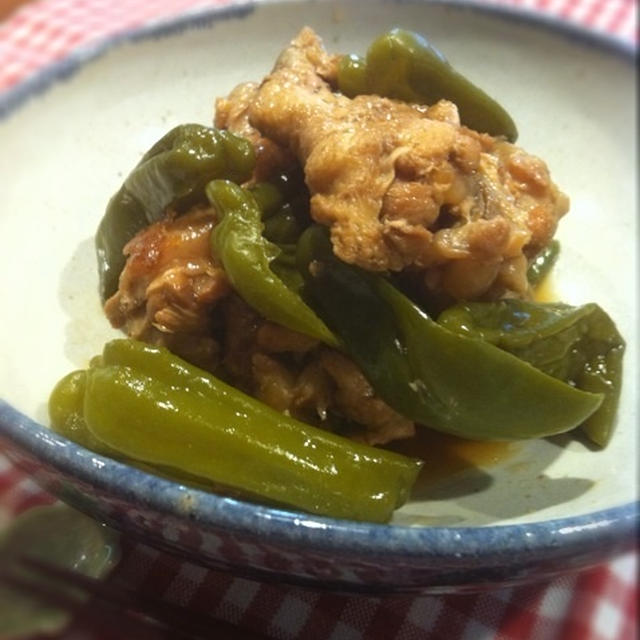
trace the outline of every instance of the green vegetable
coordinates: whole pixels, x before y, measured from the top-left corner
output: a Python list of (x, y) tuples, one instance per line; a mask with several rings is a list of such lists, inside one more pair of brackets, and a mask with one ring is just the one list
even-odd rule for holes
[(279, 211), (284, 204), (284, 199), (280, 190), (274, 185), (268, 182), (260, 182), (248, 187), (248, 190), (254, 198), (262, 214), (262, 219), (266, 220)]
[(229, 486), (246, 494), (324, 515), (379, 522), (387, 521), (395, 508), (405, 501), (421, 466), (420, 461), (351, 441), (297, 421), (270, 408), (173, 355), (165, 349), (129, 340), (116, 340), (106, 344), (101, 362), (87, 371), (82, 417), (94, 437), (127, 458), (165, 469), (174, 469), (216, 485)]
[(538, 253), (532, 261), (527, 271), (527, 278), (531, 286), (535, 286), (541, 283), (544, 278), (546, 277), (553, 267), (559, 255), (560, 249), (560, 243), (556, 240), (552, 240), (543, 250)]
[(580, 391), (538, 370), (529, 364), (481, 339), (459, 335), (437, 324), (385, 279), (341, 262), (333, 255), (328, 234), (324, 228), (316, 226), (306, 230), (298, 244), (298, 258), (310, 304), (340, 338), (353, 359), (361, 368), (379, 395), (390, 405), (405, 416), (437, 430), (472, 439), (512, 439), (540, 437), (567, 431), (579, 425), (601, 405), (603, 394)]
[(264, 226), (261, 220), (261, 213), (251, 193), (228, 181), (217, 180), (209, 183), (206, 188), (207, 196), (222, 218), (214, 228), (211, 239), (213, 252), (219, 257), (234, 288), (249, 305), (268, 319), (291, 329), (308, 335), (333, 346), (337, 346), (337, 340), (318, 317), (303, 301), (270, 267), (271, 263), (281, 256), (282, 252), (278, 246), (262, 237)]
[(512, 119), (502, 106), (453, 68), (439, 51), (420, 35), (400, 29), (394, 29), (375, 40), (369, 47), (365, 60), (357, 56), (345, 56), (340, 59), (338, 70), (338, 88), (350, 97), (360, 94), (375, 94), (414, 103), (432, 104), (441, 99), (450, 100), (458, 106), (461, 122), (470, 128), (496, 136), (504, 136), (513, 143), (517, 138), (517, 129)]
[[(168, 470), (158, 465), (151, 467), (139, 461), (126, 458), (121, 452), (107, 445), (95, 437), (88, 427), (84, 418), (84, 403), (87, 374), (87, 370), (78, 370), (66, 375), (57, 383), (49, 397), (48, 408), (51, 428), (56, 432), (83, 447), (101, 455), (125, 462), (146, 472), (150, 472), (203, 489), (210, 489), (210, 484), (186, 473), (173, 470)], [(92, 368), (104, 366), (104, 359), (100, 356), (93, 360), (91, 364)], [(106, 344), (104, 350), (110, 352), (110, 345)]]
[(263, 234), (265, 238), (274, 243), (279, 245), (286, 244), (295, 244), (302, 230), (290, 204), (285, 204), (275, 213), (265, 221)]
[(340, 57), (338, 64), (338, 74), (337, 78), (339, 90), (344, 94), (352, 98), (358, 95), (366, 95), (372, 93), (389, 96), (378, 91), (374, 91), (375, 78), (371, 78), (369, 82), (367, 70), (367, 60), (364, 58), (355, 54), (351, 54)]
[(77, 370), (66, 375), (57, 383), (50, 395), (48, 405), (50, 422), (53, 430), (84, 447), (102, 455), (113, 456), (118, 454), (114, 450), (108, 447), (94, 436), (88, 428), (84, 419), (84, 400), (87, 374), (87, 370)]
[(603, 395), (604, 399), (599, 408), (582, 424), (582, 428), (594, 443), (605, 447), (614, 431), (615, 418), (622, 382), (622, 365), (625, 343), (611, 318), (597, 305), (592, 303), (577, 307), (559, 303), (541, 304), (516, 300), (506, 300), (493, 303), (466, 303), (457, 305), (443, 312), (438, 320), (441, 325), (460, 334), (477, 337), (511, 353), (549, 375), (567, 382), (578, 389)]
[(125, 264), (123, 249), (126, 244), (136, 233), (164, 216), (167, 207), (185, 208), (204, 197), (204, 188), (207, 182), (216, 178), (226, 178), (240, 182), (249, 179), (254, 165), (253, 148), (249, 142), (226, 131), (214, 129), (195, 124), (185, 124), (172, 129), (147, 152), (126, 179), (117, 193), (112, 197), (96, 234), (96, 245), (100, 282), (100, 291), (103, 301), (117, 290), (119, 276)]

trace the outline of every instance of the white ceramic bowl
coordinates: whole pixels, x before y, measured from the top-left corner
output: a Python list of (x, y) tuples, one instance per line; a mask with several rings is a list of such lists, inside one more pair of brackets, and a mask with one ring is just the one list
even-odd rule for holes
[[(0, 203), (2, 334), (0, 338), (0, 435), (11, 458), (28, 467), (43, 485), (93, 515), (203, 563), (249, 574), (348, 589), (379, 591), (470, 588), (532, 579), (595, 563), (629, 545), (637, 525), (637, 242), (635, 76), (631, 54), (523, 13), (479, 9), (473, 5), (400, 2), (275, 2), (197, 13), (117, 37), (74, 53), (0, 96)], [(115, 333), (101, 312), (92, 238), (107, 201), (144, 150), (172, 126), (187, 121), (210, 123), (214, 100), (240, 82), (264, 77), (278, 53), (305, 23), (314, 27), (332, 51), (363, 52), (374, 36), (396, 25), (425, 33), (460, 69), (510, 110), (520, 130), (519, 145), (546, 160), (558, 185), (571, 196), (572, 208), (558, 230), (563, 250), (552, 281), (556, 297), (573, 304), (596, 301), (611, 314), (628, 343), (617, 431), (607, 450), (595, 452), (571, 437), (514, 444), (494, 465), (469, 470), (417, 492), (389, 526), (357, 524), (275, 510), (204, 493), (162, 480), (93, 454), (40, 427), (47, 424), (46, 401), (53, 384), (68, 371), (85, 365)]]

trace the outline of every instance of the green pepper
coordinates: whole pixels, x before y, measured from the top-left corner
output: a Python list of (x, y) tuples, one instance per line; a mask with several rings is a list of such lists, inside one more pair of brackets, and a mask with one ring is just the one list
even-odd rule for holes
[(338, 88), (349, 97), (360, 94), (373, 94), (415, 103), (432, 104), (441, 99), (450, 100), (457, 105), (462, 123), (470, 128), (496, 136), (505, 136), (511, 143), (517, 139), (517, 129), (512, 119), (501, 105), (453, 68), (439, 51), (422, 36), (405, 30), (394, 29), (375, 40), (369, 47), (365, 60), (357, 56), (342, 56), (338, 66)]
[[(337, 81), (339, 90), (344, 94), (352, 98), (358, 95), (365, 95), (374, 92), (372, 87), (370, 87), (367, 75), (367, 60), (361, 56), (354, 54), (340, 56), (337, 69), (338, 69)], [(374, 82), (372, 77), (371, 83), (373, 86)]]
[(337, 346), (337, 340), (312, 310), (307, 306), (296, 292), (288, 287), (269, 266), (282, 254), (280, 247), (262, 237), (264, 226), (258, 206), (250, 192), (228, 181), (216, 180), (209, 183), (206, 188), (207, 196), (222, 218), (214, 228), (211, 238), (213, 252), (221, 261), (234, 288), (250, 306), (268, 319), (291, 329), (310, 336), (332, 346)]
[(287, 244), (295, 244), (302, 230), (297, 218), (294, 213), (290, 204), (286, 203), (276, 212), (265, 221), (263, 234), (266, 239), (278, 245)]
[(272, 409), (169, 353), (166, 349), (124, 339), (110, 342), (105, 347), (101, 364), (88, 370), (84, 395), (83, 418), (94, 437), (129, 459), (178, 470), (214, 484), (231, 487), (249, 495), (323, 515), (379, 522), (387, 521), (395, 508), (405, 502), (422, 463), (417, 460), (355, 442), (297, 421)]
[(268, 182), (260, 182), (252, 185), (247, 188), (254, 198), (262, 214), (262, 219), (267, 220), (272, 216), (278, 212), (285, 203), (281, 191), (274, 185)]
[(540, 437), (567, 431), (579, 425), (600, 406), (603, 394), (580, 391), (481, 339), (459, 335), (439, 325), (385, 279), (339, 261), (333, 254), (327, 230), (315, 225), (304, 232), (298, 244), (299, 266), (305, 280), (305, 290), (310, 304), (342, 341), (345, 348), (367, 377), (378, 395), (403, 415), (434, 429), (471, 439), (505, 440)]
[[(270, 264), (271, 269), (277, 277), (289, 289), (299, 297), (301, 297), (304, 284), (304, 281), (296, 265), (296, 245), (279, 245), (281, 252)], [(337, 345), (337, 339), (332, 344), (333, 346)]]
[(87, 374), (87, 370), (77, 370), (66, 375), (57, 383), (50, 395), (48, 404), (49, 418), (52, 429), (58, 433), (84, 447), (102, 455), (112, 456), (117, 455), (116, 451), (107, 446), (95, 437), (88, 428), (84, 419), (84, 400)]
[(559, 255), (560, 249), (560, 243), (556, 240), (552, 240), (548, 245), (537, 254), (531, 262), (527, 271), (527, 278), (530, 285), (534, 286), (539, 285), (552, 269)]
[[(121, 452), (107, 445), (95, 437), (88, 427), (84, 418), (84, 403), (87, 374), (87, 370), (78, 370), (66, 375), (57, 383), (49, 397), (48, 406), (50, 425), (55, 432), (91, 451), (126, 463), (142, 470), (185, 483), (200, 489), (211, 489), (211, 483), (204, 483), (201, 479), (175, 469), (167, 470), (160, 465), (150, 466), (139, 461), (126, 458)], [(92, 359), (91, 368), (103, 366), (104, 362), (102, 356)], [(105, 345), (106, 351), (109, 345)]]
[(226, 131), (214, 129), (195, 124), (186, 124), (174, 128), (156, 143), (145, 155), (125, 180), (118, 192), (111, 198), (104, 216), (98, 228), (95, 239), (100, 280), (100, 291), (103, 301), (117, 290), (118, 280), (125, 263), (123, 248), (134, 235), (147, 226), (163, 217), (168, 207), (185, 208), (204, 197), (204, 187), (209, 180), (216, 178), (226, 178), (241, 182), (249, 179), (254, 165), (253, 148), (249, 142)]
[(598, 305), (591, 303), (576, 307), (560, 303), (542, 304), (516, 300), (506, 300), (493, 303), (464, 303), (448, 309), (439, 317), (438, 322), (452, 331), (469, 336), (476, 336), (511, 353), (549, 375), (569, 383), (578, 389), (603, 394), (604, 400), (598, 409), (582, 424), (582, 428), (593, 442), (604, 448), (612, 436), (622, 381), (622, 365), (625, 343), (612, 320)]

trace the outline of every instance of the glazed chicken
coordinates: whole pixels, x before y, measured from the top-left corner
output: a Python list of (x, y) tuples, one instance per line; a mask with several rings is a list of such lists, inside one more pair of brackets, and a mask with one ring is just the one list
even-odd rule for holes
[(254, 127), (249, 123), (249, 111), (258, 91), (258, 85), (252, 81), (236, 86), (227, 98), (219, 98), (216, 102), (216, 109), (214, 119), (214, 125), (220, 129), (227, 129), (251, 142), (255, 152), (256, 164), (254, 171), (254, 181), (267, 180), (292, 169), (296, 164), (296, 159), (290, 151), (264, 136)]
[[(349, 98), (336, 91), (336, 57), (328, 55), (315, 33), (306, 27), (280, 56), (271, 74), (261, 84), (244, 83), (216, 103), (215, 125), (249, 139), (256, 151), (255, 183), (301, 167), (310, 196), (310, 214), (314, 221), (329, 227), (334, 251), (340, 259), (368, 270), (408, 272), (426, 292), (455, 299), (485, 299), (529, 295), (526, 272), (529, 260), (551, 240), (560, 217), (568, 210), (568, 200), (554, 185), (545, 164), (512, 144), (461, 126), (456, 105), (444, 100), (426, 107), (370, 95)], [(120, 276), (119, 289), (104, 305), (110, 321), (136, 339), (163, 345), (195, 364), (216, 373), (222, 371), (231, 383), (277, 409), (328, 427), (336, 415), (347, 425), (351, 436), (374, 445), (414, 435), (414, 424), (378, 398), (362, 372), (344, 354), (262, 318), (234, 292), (218, 259), (212, 253), (209, 237), (218, 218), (212, 208), (197, 208), (179, 218), (169, 211), (166, 219), (143, 230), (125, 246), (126, 265)]]
[(379, 398), (363, 374), (349, 358), (333, 349), (323, 346), (313, 339), (263, 319), (236, 295), (231, 295), (222, 304), (221, 312), (224, 318), (224, 340), (223, 367), (234, 384), (277, 410), (289, 413), (302, 420), (330, 428), (336, 428), (335, 416), (341, 416), (339, 428), (347, 430), (350, 437), (374, 445), (412, 436), (415, 432), (414, 423), (401, 415)]
[(213, 308), (219, 300), (230, 293), (231, 288), (224, 270), (214, 260), (209, 248), (209, 237), (216, 220), (215, 212), (209, 209), (198, 209), (177, 218), (169, 216), (166, 220), (153, 224), (136, 235), (124, 248), (127, 261), (120, 277), (118, 291), (105, 302), (105, 313), (114, 327), (121, 328), (131, 337), (153, 344), (163, 345), (182, 357), (203, 368), (210, 369), (218, 362), (219, 346), (213, 335)]
[[(255, 92), (251, 104), (243, 106), (250, 126), (265, 138), (294, 153), (302, 165), (311, 195), (311, 214), (314, 220), (330, 227), (334, 251), (342, 260), (375, 271), (411, 269), (424, 270), (425, 284), (432, 290), (441, 290), (457, 299), (478, 298), (491, 290), (495, 297), (507, 291), (520, 296), (527, 294), (526, 261), (550, 241), (560, 217), (568, 210), (568, 199), (555, 187), (543, 162), (508, 143), (461, 127), (456, 106), (444, 100), (428, 107), (367, 95), (351, 99), (333, 91), (330, 81), (335, 75), (335, 59), (327, 54), (315, 33), (306, 27), (280, 56), (274, 69)], [(238, 132), (247, 131), (245, 118)]]

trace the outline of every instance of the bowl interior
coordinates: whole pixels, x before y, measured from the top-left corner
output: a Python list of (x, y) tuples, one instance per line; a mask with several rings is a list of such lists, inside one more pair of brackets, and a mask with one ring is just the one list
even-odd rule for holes
[[(331, 51), (363, 53), (373, 37), (395, 25), (425, 33), (461, 71), (494, 96), (512, 113), (520, 132), (519, 145), (547, 161), (556, 182), (571, 198), (573, 207), (558, 229), (563, 249), (552, 280), (552, 297), (575, 304), (596, 301), (611, 314), (628, 343), (617, 431), (606, 451), (595, 451), (571, 437), (519, 443), (497, 449), (457, 450), (449, 455), (482, 463), (445, 479), (419, 484), (411, 501), (394, 517), (398, 524), (465, 525), (523, 523), (584, 514), (629, 502), (636, 498), (637, 355), (636, 350), (637, 263), (635, 74), (632, 62), (622, 56), (542, 26), (435, 3), (271, 3), (246, 14), (200, 22), (200, 28), (169, 29), (161, 36), (123, 40), (98, 57), (78, 55), (69, 77), (47, 77), (53, 84), (10, 111), (0, 120), (2, 195), (0, 273), (0, 298), (5, 309), (0, 347), (0, 395), (21, 412), (46, 424), (46, 401), (54, 382), (71, 369), (83, 367), (107, 339), (120, 335), (110, 327), (100, 308), (92, 237), (107, 202), (141, 154), (170, 127), (185, 122), (211, 123), (214, 100), (241, 82), (262, 79), (285, 44), (306, 24), (314, 27)], [(442, 455), (440, 446), (427, 441), (419, 449), (429, 467)]]

